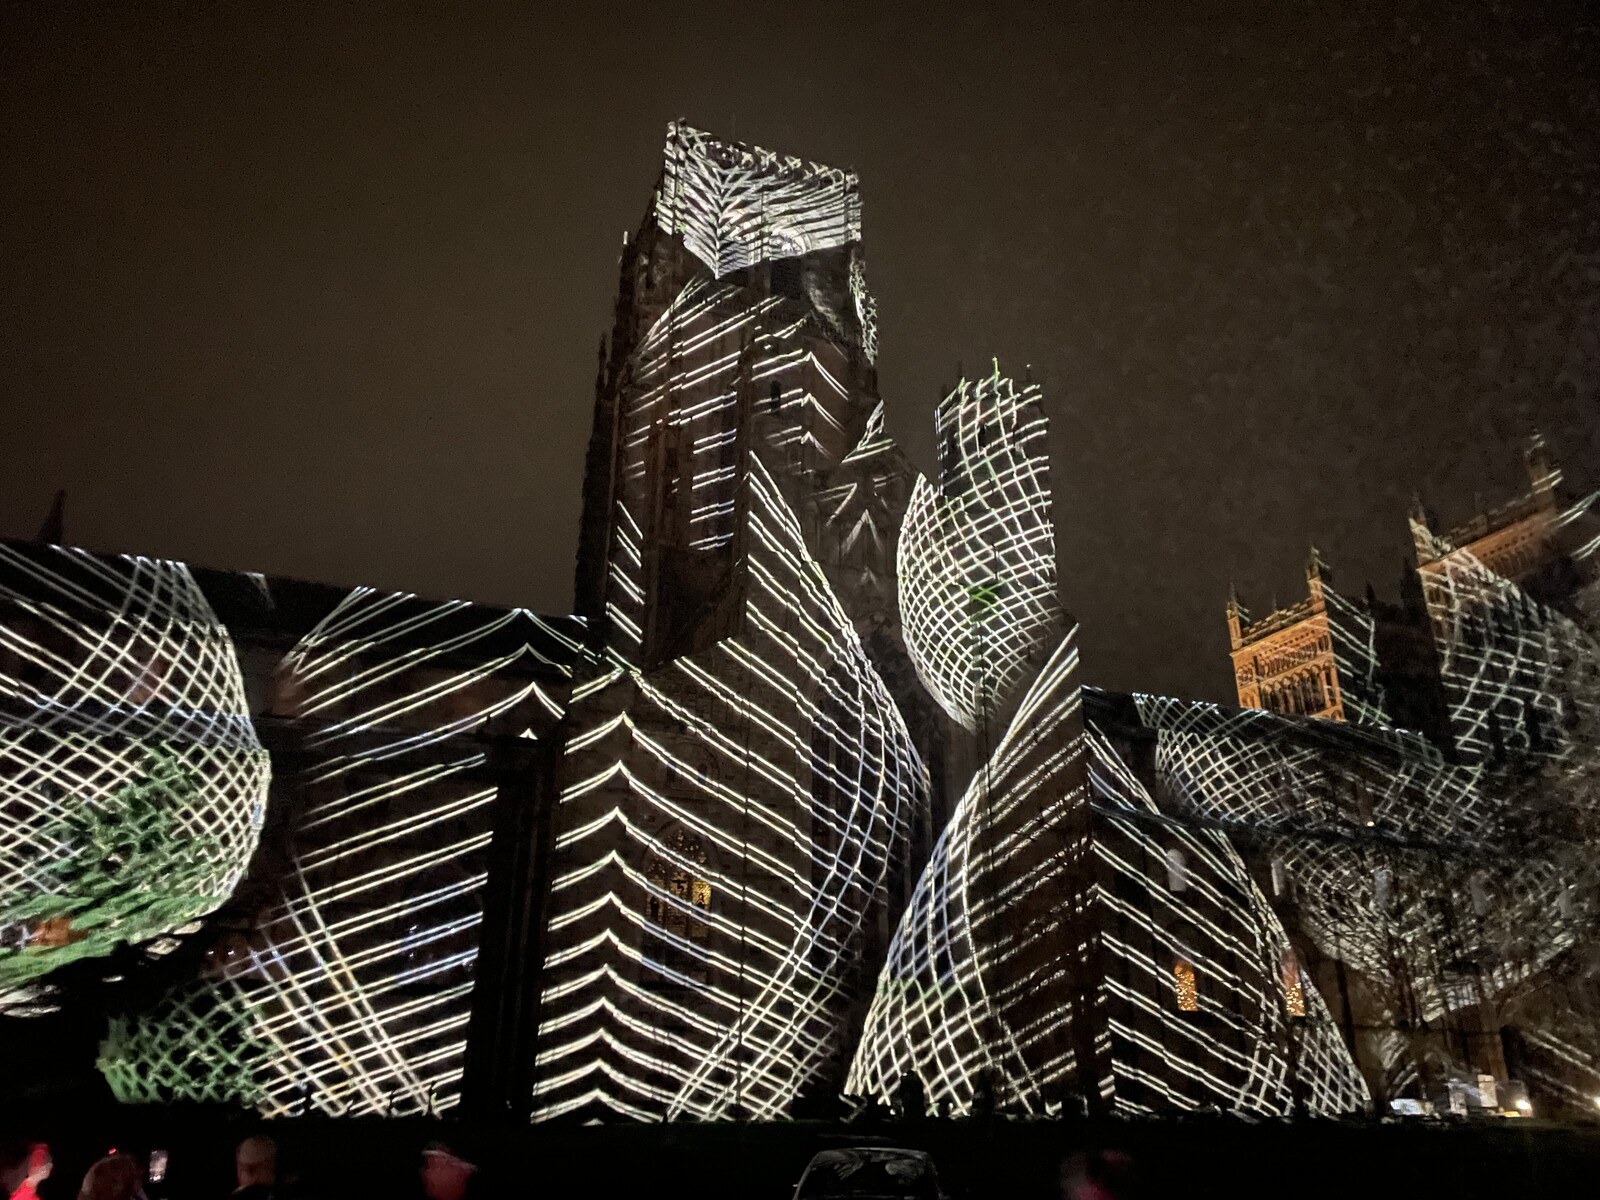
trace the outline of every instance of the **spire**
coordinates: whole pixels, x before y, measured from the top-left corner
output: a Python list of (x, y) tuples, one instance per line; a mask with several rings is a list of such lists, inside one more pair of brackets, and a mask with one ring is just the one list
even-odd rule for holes
[(1430, 516), (1419, 492), (1414, 491), (1412, 495), (1409, 515), (1411, 520), (1431, 530)]
[(1308, 581), (1320, 581), (1325, 577), (1331, 581), (1332, 575), (1331, 569), (1315, 545), (1311, 543), (1306, 568)]
[(1539, 496), (1552, 495), (1561, 478), (1561, 473), (1551, 460), (1546, 444), (1541, 433), (1536, 429), (1524, 447), (1524, 461), (1530, 482), (1531, 490)]
[(66, 490), (61, 488), (56, 493), (49, 511), (34, 540), (37, 544), (48, 545), (59, 545), (65, 543), (64, 524), (64, 513)]
[(1240, 602), (1234, 582), (1230, 578), (1228, 590), (1228, 600), (1226, 608), (1226, 618), (1230, 636), (1231, 649), (1237, 650), (1243, 642), (1243, 627), (1248, 624), (1248, 616)]
[(1323, 584), (1332, 582), (1332, 572), (1314, 544), (1310, 546), (1306, 567), (1306, 574), (1309, 596), (1313, 603), (1319, 605), (1323, 602)]
[(1422, 501), (1420, 494), (1413, 492), (1408, 524), (1411, 536), (1416, 562), (1419, 567), (1426, 563), (1436, 560), (1439, 556), (1435, 546), (1432, 517)]

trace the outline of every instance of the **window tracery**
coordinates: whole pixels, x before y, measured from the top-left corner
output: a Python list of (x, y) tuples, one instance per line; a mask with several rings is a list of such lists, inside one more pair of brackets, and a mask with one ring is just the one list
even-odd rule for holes
[(650, 889), (643, 914), (654, 930), (647, 940), (645, 955), (673, 974), (701, 985), (708, 979), (704, 958), (697, 950), (708, 942), (710, 926), (705, 914), (709, 914), (713, 893), (712, 883), (706, 878), (708, 857), (700, 836), (679, 827), (661, 840), (665, 853), (656, 855), (646, 876)]

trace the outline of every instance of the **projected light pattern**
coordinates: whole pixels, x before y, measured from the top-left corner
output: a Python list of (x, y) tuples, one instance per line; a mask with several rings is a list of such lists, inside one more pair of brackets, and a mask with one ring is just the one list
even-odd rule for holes
[(227, 633), (184, 564), (143, 557), (101, 557), (61, 547), (0, 546), (0, 808), (6, 829), (0, 844), (0, 1007), (25, 1006), (41, 999), (29, 983), (65, 961), (108, 953), (120, 943), (147, 943), (157, 953), (176, 944), (160, 936), (182, 931), (228, 897), (256, 849), (271, 768), (249, 720), (238, 661)]
[[(786, 395), (775, 377), (784, 365), (798, 365), (780, 350), (802, 323), (798, 316), (782, 322), (783, 328), (768, 329), (769, 321), (781, 321), (782, 300), (769, 296), (746, 305), (742, 288), (692, 278), (641, 340), (632, 358), (632, 386), (623, 404), (621, 493), (615, 516), (607, 605), (613, 633), (612, 653), (622, 661), (636, 664), (644, 653), (650, 625), (668, 592), (690, 592), (696, 570), (719, 577), (730, 568), (736, 547), (730, 545), (738, 524), (741, 393), (747, 371), (756, 383), (773, 376), (780, 403), (803, 408), (816, 402), (797, 380)], [(770, 355), (765, 371), (750, 371), (750, 346), (764, 347)], [(663, 543), (682, 547), (675, 557), (668, 560)], [(679, 602), (690, 606), (702, 597), (685, 595)]]
[[(683, 651), (670, 632), (676, 615), (710, 605), (734, 583), (744, 458), (752, 439), (769, 448), (770, 464), (782, 474), (814, 475), (834, 467), (860, 440), (876, 400), (862, 391), (870, 354), (872, 312), (856, 245), (842, 239), (860, 224), (840, 226), (837, 238), (800, 238), (793, 229), (829, 226), (839, 181), (824, 169), (802, 171), (764, 151), (724, 145), (684, 126), (673, 126), (668, 142), (668, 179), (661, 194), (677, 197), (655, 213), (661, 229), (684, 231), (692, 251), (699, 214), (725, 237), (735, 229), (698, 207), (713, 202), (673, 173), (673, 156), (692, 143), (698, 156), (744, 161), (740, 176), (759, 192), (770, 183), (785, 199), (756, 209), (736, 223), (741, 266), (768, 263), (772, 272), (810, 270), (814, 280), (804, 288), (779, 279), (716, 278), (715, 257), (696, 251), (715, 272), (709, 276), (648, 228), (634, 247), (649, 278), (682, 282), (657, 308), (642, 304), (621, 313), (617, 340), (626, 350), (614, 397), (619, 433), (612, 468), (618, 475), (614, 509), (606, 514), (610, 532), (605, 604), (611, 655), (633, 666)], [(796, 263), (791, 256), (836, 248), (836, 258)]]
[(1452, 548), (1413, 519), (1413, 536), (1428, 539), (1440, 557), (1422, 572), (1423, 588), (1440, 655), (1450, 726), (1457, 751), (1469, 759), (1497, 759), (1509, 752), (1546, 756), (1558, 751), (1564, 719), (1561, 677), (1564, 657), (1587, 640), (1570, 620), (1538, 603), (1518, 585), (1488, 569), (1470, 552)]
[(754, 147), (725, 142), (680, 122), (669, 125), (662, 181), (655, 196), (654, 218), (661, 229), (680, 236), (686, 248), (719, 278), (764, 261), (801, 256), (816, 250), (840, 247), (860, 240), (861, 214), (858, 179), (853, 172), (812, 164)]
[(1020, 387), (996, 371), (975, 383), (963, 379), (938, 405), (939, 477), (937, 488), (918, 479), (898, 544), (901, 611), (907, 649), (923, 683), (951, 716), (972, 730), (1014, 695), (1066, 627), (1057, 593), (1045, 423), (1037, 384)]
[(1526, 830), (1508, 824), (1504, 796), (1481, 764), (1452, 764), (1416, 735), (1283, 718), (1262, 712), (1139, 695), (1140, 718), (1157, 733), (1156, 770), (1174, 816), (1219, 822), (1267, 858), (1292, 892), (1300, 922), (1322, 951), (1403, 992), (1404, 1004), (1426, 1020), (1473, 1000), (1480, 986), (1503, 987), (1526, 977), (1572, 944), (1589, 908), (1563, 915), (1557, 901), (1569, 882), (1546, 855), (1519, 841)]
[(1241, 1112), (1286, 1113), (1297, 1093), (1313, 1112), (1349, 1112), (1365, 1102), (1365, 1088), (1320, 1002), (1303, 1030), (1291, 1030), (1282, 967), (1289, 941), (1236, 854), (1221, 835), (1162, 820), (1143, 787), (1098, 732), (1083, 733), (1075, 649), (1069, 636), (1030, 688), (996, 752), (964, 796), (896, 934), (849, 1078), (852, 1092), (889, 1098), (907, 1071), (918, 1074), (931, 1100), (966, 1112), (986, 1090), (1000, 1108), (1044, 1114), (1090, 1101), (1126, 1114), (1214, 1106)]
[(190, 979), (162, 996), (156, 1005), (139, 1012), (113, 1015), (96, 1062), (114, 1097), (123, 1104), (162, 1104), (174, 1101), (260, 1108), (265, 1098), (260, 1082), (270, 1068), (271, 1048), (256, 1037), (259, 1024), (255, 1011), (234, 988), (216, 985), (212, 979)]
[[(1103, 734), (1091, 727), (1089, 736), (1100, 884), (1095, 895), (1104, 912), (1100, 920), (1114, 1112), (1143, 1113), (1213, 1107), (1235, 1112), (1285, 1114), (1299, 1101), (1310, 1114), (1329, 1115), (1362, 1111), (1369, 1092), (1323, 1002), (1294, 960), (1287, 934), (1235, 849), (1221, 832), (1166, 820), (1151, 795)], [(1163, 983), (1179, 963), (1189, 968), (1196, 1020), (1164, 993)]]
[[(915, 676), (901, 646), (896, 560), (896, 549), (904, 515), (916, 477), (899, 448), (885, 434), (883, 405), (880, 401), (872, 413), (860, 441), (820, 482), (813, 495), (813, 511), (818, 515), (819, 543), (817, 555), (857, 631), (866, 640), (885, 633), (898, 652), (893, 666), (880, 661), (876, 665), (897, 675)], [(920, 693), (913, 679), (907, 682)]]
[[(280, 669), (278, 710), (297, 734), (297, 802), (288, 833), (291, 857), (271, 903), (214, 954), (211, 977), (140, 1018), (108, 1055), (113, 1079), (142, 1091), (164, 1087), (180, 1098), (233, 1088), (269, 1115), (288, 1115), (308, 1097), (314, 1110), (335, 1114), (406, 1114), (448, 1110), (458, 1100), (496, 785), (484, 736), (535, 737), (560, 717), (580, 630), (570, 621), (363, 589), (354, 590), (293, 647)], [(233, 1040), (234, 1077), (212, 1080), (179, 1055), (188, 1021), (245, 1030)]]
[(1321, 588), (1344, 719), (1355, 724), (1386, 726), (1392, 724), (1386, 705), (1385, 691), (1380, 680), (1379, 659), (1376, 642), (1376, 624), (1370, 613), (1344, 596), (1324, 581)]
[[(47, 1008), (51, 967), (128, 939), (167, 952), (186, 929), (210, 929), (211, 959), (155, 1005), (112, 1020), (99, 1065), (121, 1100), (245, 1103), (269, 1115), (520, 1111), (536, 1119), (781, 1119), (840, 1091), (889, 1100), (915, 1074), (930, 1101), (955, 1111), (1348, 1113), (1398, 1089), (1425, 1093), (1460, 1014), (1479, 1013), (1484, 1038), (1516, 1023), (1528, 1077), (1569, 1102), (1594, 1085), (1592, 1033), (1561, 1008), (1593, 945), (1600, 650), (1571, 620), (1529, 596), (1600, 549), (1580, 525), (1595, 498), (1559, 512), (1542, 447), (1529, 450), (1533, 493), (1442, 538), (1421, 518), (1415, 531), (1427, 610), (1347, 601), (1313, 550), (1307, 599), (1252, 624), (1233, 597), (1227, 613), (1240, 698), (1256, 712), (1080, 688), (1075, 628), (1058, 599), (1042, 396), (1031, 380), (963, 379), (938, 403), (938, 479), (918, 479), (885, 432), (856, 176), (675, 125), (647, 217), (623, 253), (613, 334), (601, 349), (577, 577), (582, 620), (200, 572), (212, 604), (181, 565), (26, 547), (0, 551), (0, 811), (22, 834), (0, 850), (0, 1009)], [(257, 727), (280, 761), (266, 821), (267, 761), (248, 719), (238, 658), (215, 610), (247, 634), (246, 663), (281, 662)], [(1347, 1048), (1317, 987), (1337, 982)], [(67, 852), (120, 839), (133, 858)]]
[(1571, 1112), (1587, 1114), (1593, 1110), (1596, 1095), (1600, 1095), (1600, 1064), (1593, 1053), (1593, 1027), (1570, 1009), (1552, 1020), (1547, 1018), (1534, 1027), (1524, 1026), (1519, 1031), (1520, 1048), (1519, 1065), (1531, 1090), (1535, 1087), (1546, 1096), (1558, 1097)]
[[(1527, 455), (1532, 491), (1441, 536), (1419, 505), (1411, 523), (1427, 617), (1415, 626), (1413, 607), (1368, 611), (1328, 588), (1315, 552), (1308, 568), (1309, 600), (1250, 625), (1233, 599), (1228, 613), (1242, 701), (1281, 712), (1333, 716), (1360, 728), (1139, 696), (1136, 707), (1157, 737), (1155, 767), (1165, 815), (1223, 829), (1273, 881), (1275, 895), (1319, 952), (1339, 965), (1343, 1005), (1350, 1004), (1344, 967), (1352, 967), (1363, 1011), (1352, 1028), (1384, 1095), (1427, 1096), (1449, 1075), (1506, 1068), (1464, 1048), (1473, 1036), (1500, 1045), (1502, 1030), (1521, 1037), (1520, 1070), (1559, 1103), (1572, 1104), (1586, 1076), (1573, 1065), (1593, 1049), (1593, 1033), (1555, 1032), (1592, 950), (1596, 914), (1592, 864), (1600, 806), (1590, 780), (1600, 745), (1600, 645), (1570, 617), (1536, 601), (1528, 588), (1561, 597), (1573, 615), (1587, 614), (1597, 540), (1582, 530), (1594, 496), (1561, 510), (1555, 496), (1559, 481), (1536, 438)], [(1389, 727), (1402, 712), (1438, 742)]]
[(1306, 567), (1308, 597), (1253, 622), (1231, 588), (1227, 611), (1239, 704), (1287, 715), (1313, 716), (1328, 720), (1380, 725), (1389, 723), (1380, 662), (1377, 625), (1370, 611), (1344, 597), (1331, 586), (1331, 573), (1314, 546)]
[(908, 818), (927, 802), (927, 780), (901, 720), (806, 545), (801, 527), (759, 455), (750, 456), (746, 609), (741, 632), (655, 672), (603, 677), (597, 691), (579, 690), (569, 739), (554, 882), (535, 1118), (550, 1118), (594, 1105), (635, 1118), (779, 1117), (828, 1061), (849, 1051), (838, 1039), (852, 963), (884, 902), (889, 866), (903, 854)]
[(850, 271), (850, 287), (860, 331), (860, 344), (868, 359), (875, 362), (877, 357), (877, 311), (875, 299), (867, 288), (863, 264), (859, 256), (852, 259)]
[[(648, 280), (619, 306), (610, 370), (602, 381), (597, 430), (615, 416), (609, 480), (590, 476), (586, 521), (601, 507), (606, 532), (604, 653), (612, 665), (574, 687), (562, 777), (533, 1116), (614, 1113), (643, 1118), (779, 1117), (849, 1053), (840, 1038), (858, 961), (886, 903), (891, 866), (903, 861), (909, 820), (927, 806), (927, 779), (903, 724), (828, 577), (796, 508), (834, 485), (843, 460), (881, 438), (881, 407), (871, 389), (872, 307), (859, 264), (859, 204), (854, 177), (672, 126), (662, 184), (623, 278)], [(869, 559), (882, 553), (881, 528), (856, 525), (842, 535)]]
[(930, 1102), (966, 1112), (984, 1089), (1000, 1106), (1042, 1113), (1080, 1069), (1080, 1033), (1096, 1024), (1097, 1016), (1084, 1011), (1078, 984), (1087, 969), (1092, 877), (1084, 867), (1092, 851), (1083, 771), (1075, 636), (1065, 637), (1027, 693), (989, 762), (981, 766), (939, 839), (895, 934), (850, 1072), (847, 1092), (889, 1098), (908, 1069), (920, 1076)]
[(1157, 733), (1157, 769), (1185, 815), (1245, 824), (1259, 833), (1296, 833), (1308, 829), (1376, 836), (1407, 836), (1436, 841), (1485, 842), (1506, 829), (1503, 801), (1487, 784), (1483, 763), (1453, 764), (1420, 735), (1382, 728), (1316, 723), (1255, 710), (1233, 710), (1214, 705), (1139, 694), (1135, 697), (1142, 720)]
[[(1298, 970), (1285, 987), (1288, 938), (1223, 836), (1162, 820), (1148, 794), (1100, 735), (1084, 733), (1075, 641), (1056, 594), (1044, 417), (1034, 385), (1019, 390), (997, 370), (975, 385), (962, 381), (940, 406), (940, 476), (937, 490), (919, 480), (901, 531), (899, 562), (901, 607), (911, 659), (928, 688), (956, 721), (978, 731), (1026, 683), (1026, 691), (991, 757), (981, 765), (938, 843), (895, 935), (848, 1079), (851, 1092), (889, 1098), (908, 1072), (917, 1074), (929, 1099), (959, 1112), (990, 1102), (1005, 1110), (1041, 1113), (1082, 1105), (1129, 1113), (1214, 1106), (1257, 1113), (1287, 1113), (1298, 1096), (1316, 1112), (1349, 1111), (1365, 1101), (1365, 1087), (1319, 1003), (1302, 1036), (1287, 1019), (1290, 1005), (1307, 1008)], [(1055, 646), (1040, 669), (1040, 649)]]

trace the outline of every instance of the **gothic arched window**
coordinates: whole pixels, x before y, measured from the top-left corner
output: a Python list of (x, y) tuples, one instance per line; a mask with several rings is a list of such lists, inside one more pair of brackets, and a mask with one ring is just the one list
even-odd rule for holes
[(644, 947), (645, 956), (662, 966), (668, 974), (662, 982), (667, 987), (679, 982), (674, 975), (702, 985), (708, 980), (706, 961), (698, 949), (707, 943), (711, 927), (704, 915), (710, 912), (713, 890), (706, 871), (707, 855), (699, 835), (678, 827), (661, 839), (663, 852), (655, 854), (646, 875), (649, 885), (644, 916), (652, 928)]

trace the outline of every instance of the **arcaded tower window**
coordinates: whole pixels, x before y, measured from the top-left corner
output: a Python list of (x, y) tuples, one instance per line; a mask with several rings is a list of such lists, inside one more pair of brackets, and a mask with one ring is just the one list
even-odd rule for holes
[(1179, 1010), (1186, 1012), (1198, 1012), (1199, 1006), (1196, 972), (1194, 967), (1188, 960), (1180, 958), (1174, 964), (1173, 970), (1175, 995)]

